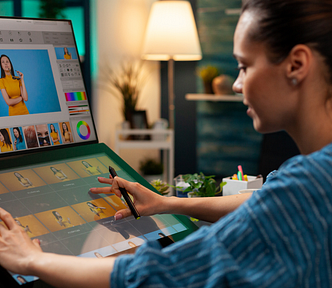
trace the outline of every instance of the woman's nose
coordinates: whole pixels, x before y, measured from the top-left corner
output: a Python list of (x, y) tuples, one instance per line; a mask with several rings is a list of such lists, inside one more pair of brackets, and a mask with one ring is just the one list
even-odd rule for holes
[(235, 93), (243, 94), (241, 93), (243, 93), (242, 90), (243, 85), (242, 84), (242, 80), (240, 76), (241, 75), (239, 75), (233, 84), (232, 88)]

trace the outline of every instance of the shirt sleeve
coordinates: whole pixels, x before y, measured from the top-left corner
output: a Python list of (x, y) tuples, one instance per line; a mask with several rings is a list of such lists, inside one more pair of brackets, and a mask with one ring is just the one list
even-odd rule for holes
[(3, 79), (0, 78), (0, 90), (3, 89), (5, 89), (4, 82), (3, 84)]
[(183, 240), (175, 243), (163, 249), (158, 242), (147, 242), (138, 249), (135, 255), (127, 255), (119, 257), (115, 262), (114, 269), (111, 275), (111, 288), (117, 288), (128, 287), (132, 288), (137, 287), (254, 287), (270, 287), (270, 283), (282, 285), (292, 280), (291, 272), (287, 270), (283, 262), (278, 260), (274, 252), (262, 238), (257, 227), (249, 225), (250, 221), (243, 217), (243, 211), (237, 214), (232, 213), (210, 227), (203, 227)]

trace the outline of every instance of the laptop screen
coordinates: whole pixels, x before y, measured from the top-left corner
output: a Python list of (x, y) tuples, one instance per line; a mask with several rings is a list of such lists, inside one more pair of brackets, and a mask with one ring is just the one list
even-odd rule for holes
[(97, 142), (97, 138), (84, 84), (79, 58), (75, 42), (71, 21), (65, 20), (49, 20), (10, 18), (0, 18), (0, 53), (1, 67), (0, 90), (0, 156), (11, 155), (18, 152), (26, 152), (37, 149), (43, 149), (60, 147), (64, 145), (68, 145)]

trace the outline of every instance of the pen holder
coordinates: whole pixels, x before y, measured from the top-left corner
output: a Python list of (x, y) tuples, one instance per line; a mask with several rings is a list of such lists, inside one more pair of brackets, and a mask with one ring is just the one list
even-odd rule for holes
[(262, 187), (263, 183), (263, 179), (262, 177), (258, 178), (255, 176), (248, 176), (248, 181), (232, 180), (232, 176), (224, 178), (223, 177), (222, 181), (227, 183), (223, 188), (223, 196), (238, 194), (239, 190), (250, 189), (255, 189), (259, 190)]

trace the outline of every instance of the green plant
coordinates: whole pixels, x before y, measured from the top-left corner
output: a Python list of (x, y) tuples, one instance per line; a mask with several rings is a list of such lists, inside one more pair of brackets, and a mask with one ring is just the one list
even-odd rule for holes
[(168, 194), (169, 192), (169, 185), (161, 180), (159, 179), (157, 179), (150, 182), (150, 183), (162, 196), (163, 194), (163, 196)]
[(203, 81), (204, 82), (208, 83), (212, 82), (213, 79), (219, 75), (219, 71), (217, 67), (209, 65), (206, 66), (202, 67), (201, 66), (198, 70), (198, 74)]
[(146, 159), (140, 161), (140, 163), (139, 168), (142, 174), (147, 175), (158, 175), (163, 173), (163, 164), (158, 161), (154, 159), (150, 158), (146, 158)]
[[(185, 183), (189, 184), (189, 187), (188, 187), (182, 191), (185, 192), (194, 192), (195, 195), (202, 197), (212, 197), (222, 192), (222, 188), (225, 184), (226, 186), (226, 182), (221, 182), (219, 186), (217, 188), (216, 181), (214, 178), (215, 176), (213, 175), (209, 176), (205, 176), (202, 172), (199, 175), (198, 173), (192, 174), (187, 174), (182, 176), (183, 179)], [(179, 186), (174, 188), (179, 189)], [(181, 186), (180, 189), (182, 188)]]
[(64, 18), (65, 16), (63, 13), (63, 9), (67, 8), (66, 7), (65, 0), (40, 0), (40, 8), (39, 17), (44, 18), (54, 18), (52, 19), (59, 18)]
[(142, 75), (142, 71), (143, 61), (137, 62), (123, 62), (120, 67), (119, 72), (115, 73), (111, 67), (107, 64), (101, 67), (100, 80), (100, 87), (109, 93), (113, 95), (119, 99), (122, 103), (123, 107), (122, 108), (124, 119), (128, 121), (131, 112), (136, 110), (139, 97), (140, 91), (146, 80), (146, 77)]

